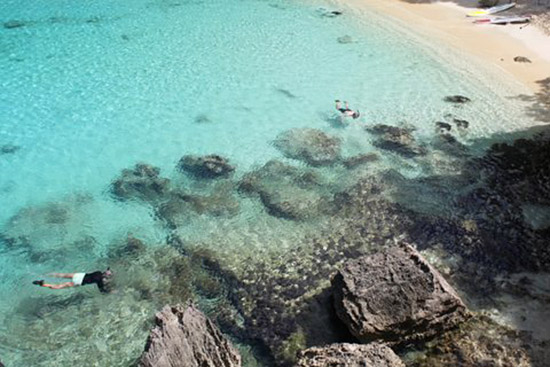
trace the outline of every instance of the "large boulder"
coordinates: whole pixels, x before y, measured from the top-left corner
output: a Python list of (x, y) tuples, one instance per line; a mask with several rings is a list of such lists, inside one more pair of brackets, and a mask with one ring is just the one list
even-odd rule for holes
[(210, 155), (202, 156), (186, 155), (181, 158), (178, 164), (178, 168), (182, 171), (189, 173), (197, 178), (206, 179), (211, 179), (225, 177), (227, 177), (236, 169), (228, 163), (228, 160), (218, 155)]
[(453, 289), (437, 271), (410, 245), (404, 244), (388, 248), (383, 252), (348, 261), (332, 280), (336, 311), (339, 317), (348, 327), (351, 333), (363, 342), (380, 341), (401, 345), (430, 338), (456, 326), (467, 318), (466, 307)]
[(340, 139), (331, 136), (317, 129), (305, 128), (298, 128), (286, 131), (278, 135), (274, 142), (275, 147), (277, 148), (287, 157), (304, 161), (313, 166), (329, 165), (337, 161), (340, 157)]
[(116, 197), (123, 200), (134, 199), (140, 199), (146, 201), (156, 201), (163, 198), (169, 191), (169, 180), (165, 178), (159, 177), (160, 169), (151, 165), (143, 163), (137, 163), (133, 169), (124, 169), (119, 177), (112, 183), (111, 190)]
[(241, 358), (237, 351), (210, 320), (201, 312), (192, 305), (186, 306), (178, 305), (176, 306), (165, 306), (156, 316), (156, 325), (151, 332), (146, 345), (145, 350), (139, 362), (138, 367), (236, 367), (241, 366)]
[(342, 343), (344, 344), (333, 344), (323, 347), (315, 347), (309, 348), (299, 353), (297, 367), (323, 367), (330, 366), (353, 367), (405, 367), (405, 365), (397, 355), (387, 346), (377, 343), (371, 343), (366, 345)]
[(382, 124), (379, 124), (367, 127), (367, 131), (372, 134), (378, 136), (378, 139), (372, 144), (379, 148), (395, 152), (406, 157), (412, 157), (426, 154), (427, 153), (425, 148), (417, 144), (417, 143), (412, 133), (415, 129), (411, 127), (400, 127)]

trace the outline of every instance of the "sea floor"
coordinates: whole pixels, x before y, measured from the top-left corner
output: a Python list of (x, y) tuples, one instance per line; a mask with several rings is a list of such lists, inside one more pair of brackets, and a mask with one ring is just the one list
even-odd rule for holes
[[(548, 274), (544, 256), (535, 264), (548, 222), (548, 202), (526, 194), (522, 186), (505, 191), (494, 179), (503, 168), (497, 152), (486, 152), (493, 143), (532, 135), (531, 127), (538, 124), (524, 98), (525, 89), (459, 53), (431, 44), (378, 16), (365, 14), (330, 2), (142, 0), (126, 3), (112, 1), (90, 4), (6, 0), (0, 6), (0, 83), (0, 173), (0, 279), (0, 360), (7, 366), (129, 366), (140, 357), (155, 312), (165, 304), (194, 299), (242, 349), (246, 366), (263, 366), (290, 360), (297, 347), (339, 339), (340, 331), (318, 325), (333, 323), (323, 311), (330, 274), (347, 258), (373, 251), (401, 239), (416, 243), (453, 281), (473, 309), (491, 313), (497, 321), (532, 334), (539, 340), (550, 340), (545, 330)], [(47, 279), (50, 272), (94, 271), (109, 266), (115, 270), (114, 292), (104, 296), (91, 286), (54, 292), (31, 285), (33, 279)], [(183, 166), (182, 157), (198, 157), (219, 154), (215, 161), (228, 172), (215, 177)], [(521, 262), (509, 261), (525, 247), (504, 251), (491, 262), (489, 253), (505, 241), (516, 245), (526, 238), (533, 251)], [(358, 120), (342, 120), (334, 108), (334, 99), (346, 100), (362, 114)], [(524, 292), (501, 292), (494, 284), (518, 285)], [(476, 287), (467, 284), (473, 275), (488, 282)], [(458, 94), (470, 99), (462, 104), (445, 99)], [(519, 234), (501, 233), (498, 222)], [(497, 239), (486, 246), (489, 233)]]

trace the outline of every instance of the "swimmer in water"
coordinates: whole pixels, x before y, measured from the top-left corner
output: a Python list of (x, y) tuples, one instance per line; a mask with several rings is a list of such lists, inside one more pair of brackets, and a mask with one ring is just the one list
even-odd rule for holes
[(104, 293), (108, 292), (106, 285), (113, 274), (109, 267), (105, 272), (97, 271), (90, 273), (53, 273), (48, 275), (59, 278), (66, 278), (71, 279), (71, 281), (62, 283), (52, 284), (45, 283), (44, 280), (37, 280), (33, 281), (33, 284), (43, 287), (54, 289), (60, 289), (90, 284), (96, 284), (99, 290)]
[(350, 109), (347, 101), (344, 101), (345, 107), (342, 107), (340, 99), (335, 101), (336, 105), (336, 109), (345, 117), (351, 117), (354, 119), (358, 119), (356, 118), (360, 117), (360, 113), (361, 112)]

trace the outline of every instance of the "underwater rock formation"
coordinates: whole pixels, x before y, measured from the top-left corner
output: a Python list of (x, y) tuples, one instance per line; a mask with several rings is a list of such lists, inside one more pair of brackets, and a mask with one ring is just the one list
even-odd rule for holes
[(372, 144), (379, 148), (395, 152), (405, 157), (412, 157), (426, 154), (427, 152), (425, 148), (418, 145), (412, 134), (415, 128), (393, 126), (382, 124), (378, 124), (365, 128), (370, 133), (380, 137)]
[(460, 328), (449, 332), (425, 344), (426, 352), (413, 359), (408, 365), (412, 367), (433, 367), (450, 366), (473, 367), (485, 366), (516, 367), (545, 366), (548, 360), (534, 360), (529, 352), (536, 347), (528, 340), (523, 340), (521, 333), (497, 324), (485, 316), (477, 316), (463, 324)]
[(112, 193), (118, 198), (124, 200), (139, 199), (148, 202), (154, 202), (162, 199), (169, 191), (170, 180), (165, 178), (159, 177), (160, 169), (151, 165), (143, 163), (137, 163), (133, 169), (123, 169), (121, 176), (112, 183), (111, 188)]
[(26, 22), (22, 21), (15, 20), (11, 20), (11, 21), (4, 22), (3, 26), (5, 27), (3, 28), (9, 29), (20, 28), (26, 26)]
[(19, 146), (14, 145), (10, 144), (6, 144), (1, 146), (0, 147), (0, 154), (12, 154), (21, 149), (21, 147)]
[(364, 153), (366, 154), (361, 154), (344, 159), (342, 162), (345, 167), (349, 169), (352, 169), (365, 164), (368, 163), (377, 161), (379, 158), (378, 154), (374, 153)]
[(189, 173), (197, 178), (205, 179), (224, 178), (229, 176), (236, 169), (228, 163), (228, 160), (218, 155), (210, 155), (202, 156), (186, 155), (181, 158), (178, 164), (178, 167), (181, 171)]
[(168, 223), (172, 227), (177, 227), (186, 223), (192, 214), (204, 214), (212, 216), (231, 216), (236, 215), (239, 211), (239, 202), (235, 199), (230, 191), (232, 190), (232, 185), (222, 185), (216, 186), (211, 194), (207, 195), (193, 195), (174, 191), (168, 200), (156, 208), (157, 215)]
[(466, 103), (471, 101), (471, 99), (467, 97), (460, 95), (451, 95), (453, 96), (448, 96), (444, 97), (444, 101), (446, 102), (453, 103), (461, 104)]
[(531, 63), (531, 60), (526, 57), (522, 56), (517, 56), (512, 59), (516, 62), (523, 63)]
[(348, 35), (345, 35), (337, 38), (337, 42), (341, 44), (348, 44), (353, 42), (353, 38), (352, 37)]
[(156, 326), (151, 332), (143, 354), (138, 365), (144, 367), (241, 367), (241, 358), (236, 350), (212, 322), (205, 315), (192, 305), (185, 306), (177, 305), (171, 307), (166, 305), (156, 316)]
[(295, 220), (306, 219), (317, 215), (323, 211), (323, 206), (325, 202), (320, 194), (316, 191), (321, 185), (321, 179), (315, 172), (308, 169), (302, 169), (285, 164), (275, 160), (268, 162), (262, 167), (245, 175), (239, 183), (239, 190), (244, 193), (249, 194), (257, 194), (269, 213), (274, 216)]
[(366, 345), (345, 343), (343, 344), (333, 344), (323, 347), (312, 347), (300, 352), (298, 356), (298, 362), (296, 367), (323, 367), (332, 366), (353, 367), (357, 366), (378, 367), (405, 367), (405, 365), (397, 355), (388, 347), (384, 345), (376, 343), (371, 343)]
[(376, 340), (401, 345), (430, 338), (456, 326), (468, 317), (466, 308), (457, 294), (441, 275), (410, 245), (403, 244), (388, 249), (383, 252), (348, 261), (332, 280), (336, 311), (341, 320), (347, 325), (353, 335), (363, 342), (368, 342)]
[(283, 132), (277, 136), (274, 142), (275, 147), (281, 151), (287, 157), (304, 161), (313, 166), (320, 166), (334, 164), (340, 157), (340, 139), (331, 136), (317, 129), (305, 128), (297, 128)]
[(452, 156), (457, 156), (455, 157), (464, 156), (468, 155), (468, 150), (466, 146), (456, 139), (453, 135), (446, 133), (440, 133), (433, 138), (431, 143), (432, 147), (436, 149), (444, 152)]

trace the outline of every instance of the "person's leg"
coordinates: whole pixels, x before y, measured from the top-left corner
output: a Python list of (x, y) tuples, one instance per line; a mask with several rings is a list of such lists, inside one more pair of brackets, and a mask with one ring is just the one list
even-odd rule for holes
[(336, 100), (335, 103), (336, 101), (336, 109), (340, 111), (341, 109), (341, 104), (340, 100)]
[(73, 276), (77, 273), (51, 273), (47, 275), (49, 275), (53, 277), (62, 278), (73, 278)]
[(40, 286), (45, 287), (52, 289), (61, 289), (75, 286), (73, 282), (64, 282), (66, 283), (53, 284), (49, 284), (45, 283)]

